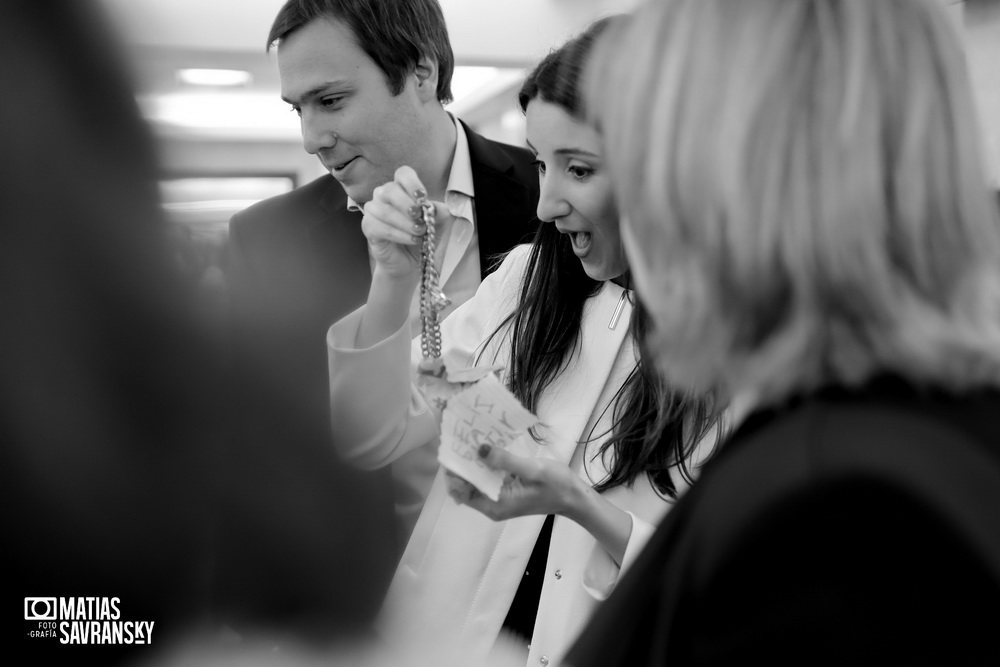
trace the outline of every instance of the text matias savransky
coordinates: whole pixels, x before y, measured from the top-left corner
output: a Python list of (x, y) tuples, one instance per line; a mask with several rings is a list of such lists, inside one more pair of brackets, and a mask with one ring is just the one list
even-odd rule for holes
[(26, 610), (30, 599), (33, 611), (39, 609), (41, 600), (48, 603), (50, 612), (44, 616), (29, 616), (26, 611), (26, 620), (39, 620), (39, 629), (30, 633), (35, 637), (58, 637), (61, 644), (151, 644), (154, 621), (141, 621), (121, 620), (120, 597), (62, 597), (58, 598), (26, 598)]

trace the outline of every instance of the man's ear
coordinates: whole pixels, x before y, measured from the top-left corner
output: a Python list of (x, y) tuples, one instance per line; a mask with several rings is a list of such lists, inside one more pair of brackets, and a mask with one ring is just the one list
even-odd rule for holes
[(416, 80), (416, 88), (419, 98), (425, 102), (437, 100), (438, 68), (437, 61), (433, 58), (425, 55), (420, 58), (417, 63), (413, 74)]

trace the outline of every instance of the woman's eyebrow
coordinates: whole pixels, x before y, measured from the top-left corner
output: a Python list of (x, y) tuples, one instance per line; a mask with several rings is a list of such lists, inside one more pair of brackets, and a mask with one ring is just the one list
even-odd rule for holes
[[(601, 155), (590, 150), (573, 147), (568, 147), (555, 150), (555, 154), (560, 155), (585, 155), (600, 159)], [(527, 146), (533, 153), (537, 154), (538, 152), (529, 140), (524, 140)]]
[(586, 149), (573, 147), (568, 147), (566, 148), (561, 148), (556, 150), (555, 153), (561, 155), (569, 154), (590, 156), (596, 158), (601, 158), (600, 154), (594, 152)]

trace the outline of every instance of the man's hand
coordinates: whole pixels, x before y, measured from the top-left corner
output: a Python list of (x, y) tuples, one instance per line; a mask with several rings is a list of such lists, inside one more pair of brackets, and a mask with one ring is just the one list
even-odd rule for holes
[[(375, 188), (372, 200), (365, 204), (362, 229), (368, 241), (372, 255), (376, 263), (376, 271), (382, 272), (384, 276), (394, 281), (415, 283), (419, 278), (422, 238), (426, 231), (418, 202), (418, 193), (427, 194), (414, 169), (404, 165), (396, 171), (394, 180)], [(439, 202), (434, 202), (436, 220), (443, 221), (452, 216), (445, 205)]]

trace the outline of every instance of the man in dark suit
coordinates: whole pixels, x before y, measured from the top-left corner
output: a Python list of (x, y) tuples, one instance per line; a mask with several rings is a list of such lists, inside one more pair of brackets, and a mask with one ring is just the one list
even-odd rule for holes
[[(529, 151), (487, 140), (450, 115), (442, 105), (450, 100), (453, 57), (442, 12), (436, 0), (385, 0), (376, 3), (353, 0), (288, 0), (276, 17), (268, 38), (268, 48), (276, 47), (283, 97), (300, 116), (304, 148), (317, 156), (330, 173), (291, 192), (258, 203), (235, 215), (230, 224), (228, 280), (237, 323), (237, 349), (270, 366), (274, 381), (309, 404), (308, 414), (329, 424), (325, 333), (331, 324), (365, 302), (371, 279), (367, 242), (361, 230), (362, 210), (376, 187), (392, 180), (396, 169), (405, 164), (415, 169), (427, 187), (429, 199), (444, 202), (452, 214), (439, 230), (438, 258), (443, 288), (455, 307), (468, 298), (495, 263), (495, 257), (531, 236), (539, 187)], [(396, 484), (394, 496), (402, 544), (415, 520), (435, 464), (426, 455), (394, 466), (394, 478), (416, 484)]]

